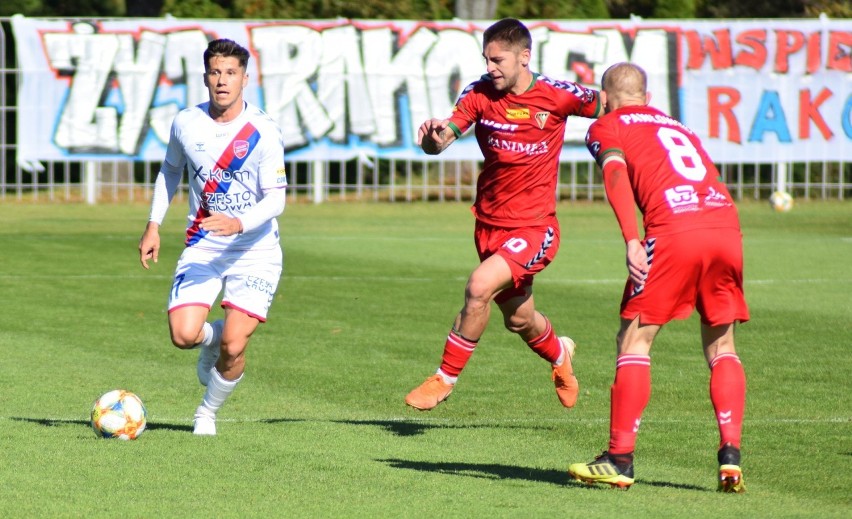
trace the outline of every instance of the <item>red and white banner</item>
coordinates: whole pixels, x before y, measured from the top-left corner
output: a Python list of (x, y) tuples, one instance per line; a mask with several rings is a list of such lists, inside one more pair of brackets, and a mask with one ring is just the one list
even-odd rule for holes
[[(361, 155), (402, 158), (424, 158), (413, 141), (418, 125), (427, 118), (448, 116), (460, 90), (485, 72), (480, 36), (491, 21), (451, 22), (331, 20), (250, 22), (174, 19), (125, 19), (91, 22), (14, 17), (12, 21), (21, 78), (18, 99), (18, 160), (162, 160), (173, 116), (182, 108), (206, 101), (202, 55), (210, 39), (231, 38), (251, 50), (246, 98), (264, 108), (283, 128), (288, 157), (295, 160), (346, 159)], [(716, 162), (849, 161), (852, 156), (852, 23), (848, 20), (810, 20), (578, 21), (526, 21), (533, 34), (532, 71), (598, 88), (601, 75), (610, 64), (626, 60), (639, 64), (648, 72), (653, 104), (695, 129)], [(582, 144), (589, 120), (573, 119), (566, 132), (562, 161), (591, 160)], [(440, 158), (480, 159), (480, 153), (471, 135), (451, 146)]]

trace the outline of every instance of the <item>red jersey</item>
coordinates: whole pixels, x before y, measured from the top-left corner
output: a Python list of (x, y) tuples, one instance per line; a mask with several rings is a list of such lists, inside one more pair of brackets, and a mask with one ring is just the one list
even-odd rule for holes
[[(602, 168), (608, 157), (619, 156), (625, 161), (634, 199), (643, 215), (645, 236), (656, 236), (701, 228), (724, 227), (740, 229), (737, 212), (726, 186), (719, 178), (719, 173), (695, 134), (684, 125), (659, 110), (646, 106), (626, 106), (613, 111), (592, 123), (586, 138), (587, 147)], [(614, 209), (618, 201), (612, 200)]]
[(599, 109), (598, 92), (571, 82), (556, 81), (534, 73), (531, 87), (522, 94), (503, 93), (494, 89), (490, 76), (485, 75), (465, 88), (459, 97), (450, 120), (450, 126), (458, 138), (475, 123), (475, 135), (484, 157), (484, 165), (477, 182), (477, 191), (473, 211), (477, 219), (492, 225), (504, 227), (519, 227), (539, 224), (555, 216), (555, 198), (558, 176), (558, 162), (564, 139), (566, 119), (570, 116), (596, 117)]

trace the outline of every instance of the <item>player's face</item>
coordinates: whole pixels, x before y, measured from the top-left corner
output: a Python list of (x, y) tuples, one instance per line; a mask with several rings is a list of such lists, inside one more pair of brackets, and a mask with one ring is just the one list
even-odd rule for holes
[(529, 48), (521, 50), (509, 46), (500, 41), (491, 41), (482, 52), (486, 62), (486, 71), (491, 76), (493, 85), (499, 92), (509, 92), (520, 94), (528, 88), (528, 84), (519, 84), (519, 79), (526, 78), (528, 72), (526, 67), (529, 62), (530, 54)]
[(245, 71), (241, 66), (237, 57), (229, 56), (212, 56), (208, 64), (208, 68), (204, 76), (204, 80), (207, 87), (211, 104), (218, 112), (225, 112), (234, 107), (242, 111), (242, 93), (248, 81), (248, 77)]

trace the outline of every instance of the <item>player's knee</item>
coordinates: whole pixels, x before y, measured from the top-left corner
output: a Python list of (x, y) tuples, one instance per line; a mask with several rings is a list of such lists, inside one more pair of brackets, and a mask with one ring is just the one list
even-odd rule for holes
[(238, 346), (231, 344), (223, 344), (223, 346), (219, 361), (223, 366), (226, 371), (228, 371), (236, 367), (244, 364), (244, 356), (245, 346)]
[(194, 333), (183, 330), (171, 330), (171, 341), (176, 348), (183, 349), (189, 349), (194, 347), (198, 341), (198, 333)]
[(513, 314), (508, 316), (504, 316), (504, 325), (507, 330), (513, 333), (523, 335), (527, 335), (533, 325), (533, 320), (517, 314)]
[(482, 305), (489, 305), (495, 293), (495, 289), (493, 281), (485, 276), (473, 274), (468, 281), (465, 291), (466, 300), (471, 304)]

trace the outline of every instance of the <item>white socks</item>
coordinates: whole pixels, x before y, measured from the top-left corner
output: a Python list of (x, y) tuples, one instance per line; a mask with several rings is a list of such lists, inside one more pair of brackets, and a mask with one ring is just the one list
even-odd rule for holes
[(454, 385), (457, 381), (459, 377), (453, 377), (446, 374), (439, 368), (436, 373), (440, 375), (445, 383), (450, 385)]
[(213, 345), (217, 345), (221, 344), (222, 333), (224, 326), (224, 321), (220, 319), (211, 323), (205, 322), (202, 329), (203, 333), (203, 337), (200, 343), (195, 347), (207, 347)]
[(215, 415), (234, 390), (236, 386), (243, 377), (243, 375), (232, 381), (224, 379), (215, 367), (211, 370), (211, 374), (201, 406), (214, 415)]

